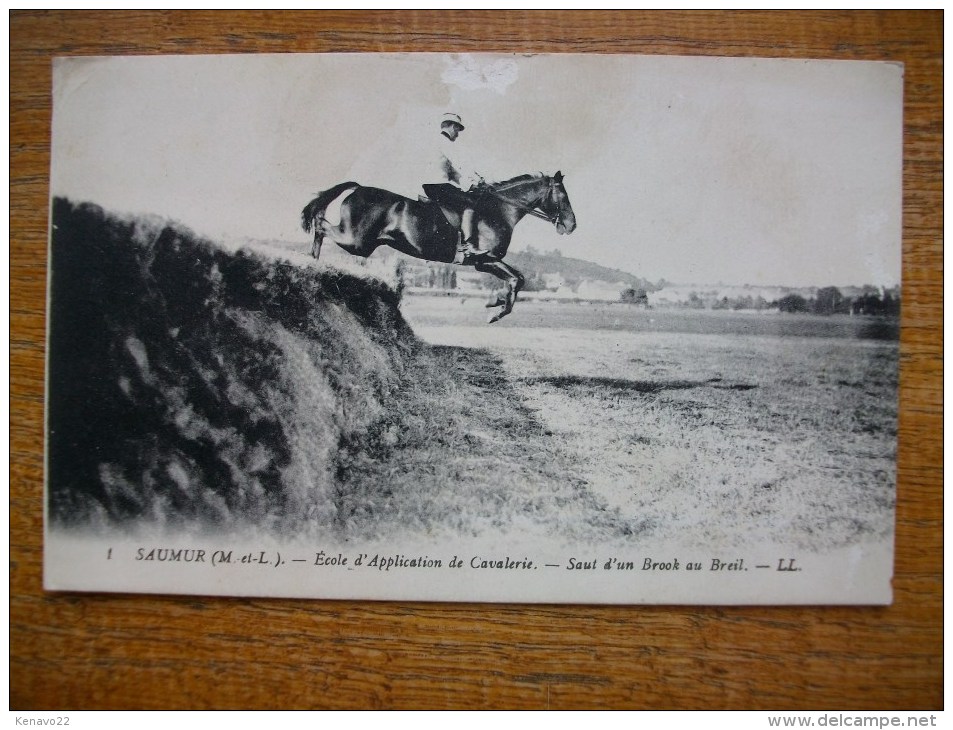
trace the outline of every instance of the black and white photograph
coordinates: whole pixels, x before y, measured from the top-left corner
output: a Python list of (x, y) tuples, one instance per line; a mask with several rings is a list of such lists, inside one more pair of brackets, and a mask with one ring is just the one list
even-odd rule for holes
[(47, 590), (489, 602), (663, 604), (889, 604), (892, 596), (900, 324), (903, 66), (885, 62), (623, 55), (356, 53), (62, 58), (54, 60), (48, 311), (44, 581)]

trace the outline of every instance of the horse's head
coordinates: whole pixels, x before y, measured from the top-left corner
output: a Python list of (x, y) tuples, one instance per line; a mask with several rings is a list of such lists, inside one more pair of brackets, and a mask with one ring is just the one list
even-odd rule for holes
[(570, 234), (576, 229), (576, 219), (565, 188), (561, 171), (557, 171), (549, 180), (549, 193), (541, 207), (543, 211), (553, 222), (559, 234)]
[(510, 206), (514, 217), (514, 221), (518, 221), (522, 216), (528, 214), (550, 221), (560, 234), (572, 233), (576, 226), (576, 219), (563, 183), (563, 176), (561, 171), (550, 177), (541, 173), (523, 175), (491, 186), (485, 191), (492, 197)]

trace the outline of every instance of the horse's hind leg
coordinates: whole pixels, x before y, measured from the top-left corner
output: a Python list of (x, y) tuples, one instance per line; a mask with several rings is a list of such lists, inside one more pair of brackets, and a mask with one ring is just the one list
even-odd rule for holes
[(314, 239), (312, 247), (311, 254), (316, 260), (319, 259), (324, 236), (325, 235), (320, 223), (318, 223), (315, 227)]
[(327, 238), (345, 251), (355, 256), (367, 258), (377, 247), (376, 243), (369, 244), (366, 240), (356, 238), (353, 229), (343, 223), (337, 226), (330, 224), (322, 218), (316, 225), (314, 240), (312, 247), (312, 255), (315, 259), (319, 258), (324, 240)]
[(511, 312), (516, 301), (519, 292), (525, 284), (525, 279), (520, 272), (502, 261), (488, 261), (476, 263), (475, 270), (492, 274), (506, 283), (507, 287), (506, 295), (498, 296), (496, 302), (488, 303), (488, 307), (502, 306), (501, 311), (492, 316), (488, 321), (493, 324)]

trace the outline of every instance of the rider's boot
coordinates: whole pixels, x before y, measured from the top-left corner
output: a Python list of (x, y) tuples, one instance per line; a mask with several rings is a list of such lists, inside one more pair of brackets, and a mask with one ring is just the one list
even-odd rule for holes
[(471, 260), (485, 257), (491, 252), (479, 249), (478, 244), (478, 237), (474, 218), (476, 213), (471, 207), (463, 211), (461, 222), (461, 232), (458, 241), (458, 252), (462, 254), (465, 260)]

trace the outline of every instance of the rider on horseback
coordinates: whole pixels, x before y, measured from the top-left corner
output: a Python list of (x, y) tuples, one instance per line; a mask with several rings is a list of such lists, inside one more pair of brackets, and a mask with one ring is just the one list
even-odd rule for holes
[(452, 113), (443, 114), (441, 122), (440, 147), (437, 157), (439, 176), (444, 182), (437, 184), (426, 184), (424, 188), (429, 198), (461, 211), (460, 234), (457, 244), (458, 260), (462, 262), (486, 257), (490, 252), (478, 249), (478, 234), (474, 195), (486, 184), (483, 178), (463, 162), (459, 147), (453, 146), (459, 135), (465, 128), (459, 115)]

